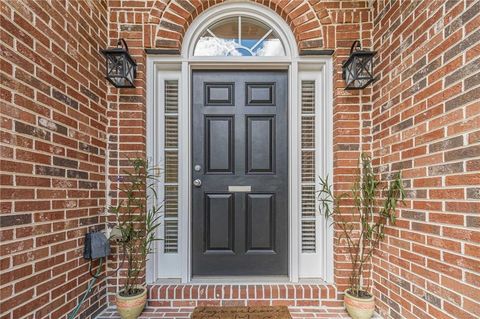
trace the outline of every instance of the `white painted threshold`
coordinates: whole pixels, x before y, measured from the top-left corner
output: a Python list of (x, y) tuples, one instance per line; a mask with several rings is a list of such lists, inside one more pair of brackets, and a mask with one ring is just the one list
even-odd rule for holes
[[(288, 276), (228, 276), (224, 277), (214, 276), (194, 276), (187, 284), (236, 284), (238, 285), (247, 284), (309, 284), (328, 285), (327, 281), (317, 278), (303, 278), (296, 282), (291, 282)], [(161, 278), (154, 282), (153, 285), (170, 284), (182, 284), (181, 279), (171, 278)]]

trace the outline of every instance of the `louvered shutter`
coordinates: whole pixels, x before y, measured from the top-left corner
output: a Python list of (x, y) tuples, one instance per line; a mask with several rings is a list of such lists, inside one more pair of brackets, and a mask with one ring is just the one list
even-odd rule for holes
[(301, 83), (301, 241), (301, 249), (302, 253), (315, 253), (317, 249), (316, 244), (316, 196), (316, 190), (315, 186), (316, 178), (316, 170), (315, 127), (315, 81), (309, 80), (303, 80)]
[(164, 134), (165, 138), (164, 145), (164, 207), (164, 253), (178, 253), (178, 100), (178, 93), (179, 89), (178, 80), (166, 80), (164, 83)]

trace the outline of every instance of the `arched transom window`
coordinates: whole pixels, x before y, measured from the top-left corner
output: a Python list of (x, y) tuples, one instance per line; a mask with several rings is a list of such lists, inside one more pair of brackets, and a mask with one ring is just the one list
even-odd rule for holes
[(201, 34), (195, 46), (194, 52), (194, 56), (285, 56), (285, 50), (281, 40), (277, 33), (269, 26), (264, 23), (252, 18), (243, 16), (237, 16), (222, 19), (208, 26)]

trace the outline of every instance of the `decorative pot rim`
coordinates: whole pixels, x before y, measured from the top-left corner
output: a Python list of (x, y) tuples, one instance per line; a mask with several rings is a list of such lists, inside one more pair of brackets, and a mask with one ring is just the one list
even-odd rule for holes
[(136, 299), (145, 295), (146, 295), (147, 291), (146, 287), (142, 286), (138, 286), (135, 288), (142, 289), (142, 292), (136, 295), (132, 296), (121, 296), (120, 293), (122, 291), (118, 291), (116, 294), (116, 297), (117, 299), (128, 300)]
[(370, 302), (374, 300), (374, 296), (373, 295), (369, 293), (370, 295), (370, 297), (366, 298), (361, 298), (354, 296), (349, 292), (350, 290), (351, 289), (346, 289), (344, 292), (345, 295), (354, 300), (361, 302)]

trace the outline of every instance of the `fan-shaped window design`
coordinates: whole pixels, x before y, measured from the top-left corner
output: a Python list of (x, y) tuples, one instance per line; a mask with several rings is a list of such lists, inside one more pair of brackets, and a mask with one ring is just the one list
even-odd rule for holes
[(212, 24), (204, 30), (196, 44), (194, 51), (194, 56), (285, 56), (285, 51), (282, 43), (278, 35), (272, 28), (257, 20), (248, 17), (240, 16), (226, 18)]

